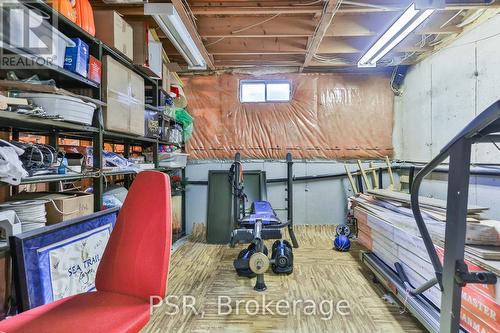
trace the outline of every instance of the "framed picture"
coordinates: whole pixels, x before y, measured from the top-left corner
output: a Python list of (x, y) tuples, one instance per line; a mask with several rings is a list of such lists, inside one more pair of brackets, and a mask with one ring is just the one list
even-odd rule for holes
[(97, 269), (117, 218), (118, 208), (114, 208), (42, 228), (11, 237), (10, 242), (13, 264), (14, 280), (18, 305), (21, 312), (68, 296), (95, 290), (95, 277)]

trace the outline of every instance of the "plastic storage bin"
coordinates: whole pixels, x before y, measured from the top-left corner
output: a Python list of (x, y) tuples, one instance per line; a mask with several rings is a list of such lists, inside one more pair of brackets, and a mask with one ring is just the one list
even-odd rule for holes
[(182, 168), (186, 167), (188, 154), (184, 153), (160, 153), (159, 156), (159, 167), (176, 168)]
[(91, 125), (94, 111), (96, 109), (96, 105), (92, 103), (83, 101), (74, 97), (43, 93), (23, 93), (18, 97), (26, 98), (32, 100), (34, 104), (42, 107), (47, 114), (52, 115), (60, 115), (66, 121), (74, 122)]

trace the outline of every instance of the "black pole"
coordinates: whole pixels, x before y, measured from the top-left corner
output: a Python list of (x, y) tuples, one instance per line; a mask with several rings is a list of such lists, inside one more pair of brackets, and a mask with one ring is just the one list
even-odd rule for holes
[(357, 177), (358, 189), (359, 193), (364, 193), (363, 186), (363, 181), (361, 175), (357, 175)]
[(287, 153), (286, 157), (287, 165), (287, 212), (288, 220), (291, 221), (293, 220), (293, 164), (292, 157), (291, 153)]
[(383, 183), (383, 168), (379, 168), (378, 171), (378, 181), (379, 189), (383, 189), (384, 188)]
[(299, 247), (293, 228), (293, 161), (291, 153), (287, 153), (286, 157), (287, 165), (287, 215), (289, 223), (288, 228), (291, 240), (294, 248), (298, 248)]
[(411, 166), (409, 170), (409, 182), (408, 180), (409, 192), (413, 191), (412, 190), (413, 183), (414, 179), (415, 171), (415, 166)]
[(233, 230), (238, 224), (238, 222), (240, 218), (240, 205), (239, 198), (240, 184), (240, 180), (241, 156), (239, 152), (235, 154), (234, 175), (234, 182), (232, 191), (233, 193), (233, 210), (234, 214), (233, 225)]

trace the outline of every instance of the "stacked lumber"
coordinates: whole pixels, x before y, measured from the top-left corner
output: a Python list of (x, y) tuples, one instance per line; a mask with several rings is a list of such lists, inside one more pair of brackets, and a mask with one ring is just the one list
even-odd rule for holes
[[(412, 285), (416, 287), (435, 276), (433, 268), (409, 206), (409, 195), (383, 190), (373, 190), (367, 195), (362, 194), (350, 199), (354, 210), (354, 215), (358, 222), (358, 242), (371, 251), (389, 266), (393, 268), (395, 263), (399, 262), (403, 267)], [(468, 208), (467, 241), (465, 256), (466, 262), (470, 271), (491, 271), (500, 276), (500, 222), (482, 219), (481, 214), (488, 208), (473, 206)], [(470, 284), (463, 288), (462, 296), (461, 325), (471, 333), (477, 332), (486, 333), (500, 332), (500, 283), (496, 285), (490, 285)], [(446, 203), (436, 199), (421, 197), (420, 202), (423, 215), (439, 256), (443, 261), (444, 230), (446, 223), (443, 218), (446, 214)], [(441, 301), (441, 291), (435, 286), (422, 294), (439, 309)]]
[[(354, 200), (366, 210), (379, 216), (390, 223), (392, 223), (414, 235), (420, 235), (410, 207), (410, 195), (403, 193), (395, 192), (388, 190), (370, 190), (368, 195), (361, 195)], [(500, 246), (500, 222), (492, 221), (481, 217), (481, 214), (489, 208), (474, 206), (470, 206), (468, 209), (467, 221), (466, 244), (472, 244), (484, 246)], [(421, 197), (420, 202), (421, 212), (430, 234), (434, 242), (442, 244), (444, 241), (446, 223), (446, 202), (438, 199)]]

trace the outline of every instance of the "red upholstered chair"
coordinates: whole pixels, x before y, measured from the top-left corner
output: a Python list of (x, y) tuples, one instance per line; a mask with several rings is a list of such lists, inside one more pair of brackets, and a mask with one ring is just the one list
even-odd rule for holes
[(150, 316), (150, 296), (165, 297), (171, 247), (171, 208), (170, 183), (167, 175), (154, 171), (144, 171), (137, 176), (119, 213), (117, 221), (108, 243), (96, 275), (96, 291), (75, 295), (30, 310), (0, 322), (0, 332), (39, 333), (76, 332), (80, 333), (111, 332), (137, 332), (146, 325)]

